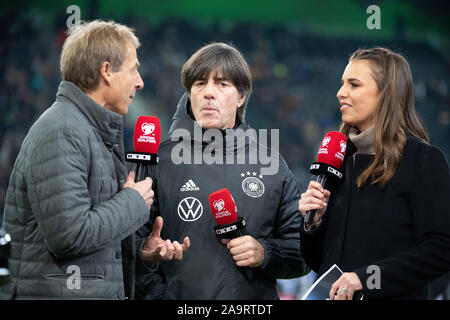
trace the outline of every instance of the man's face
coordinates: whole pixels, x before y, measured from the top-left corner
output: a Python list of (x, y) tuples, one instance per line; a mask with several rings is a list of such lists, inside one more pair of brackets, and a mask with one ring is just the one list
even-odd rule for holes
[(123, 115), (127, 114), (129, 105), (131, 104), (137, 90), (142, 89), (144, 85), (143, 81), (137, 69), (139, 65), (135, 48), (128, 40), (126, 50), (126, 57), (120, 69), (116, 72), (111, 70), (109, 91), (107, 90), (105, 107), (114, 112)]
[(192, 86), (190, 92), (190, 99), (193, 113), (196, 120), (202, 128), (208, 129), (213, 128), (222, 129), (233, 128), (235, 124), (236, 115), (238, 108), (245, 102), (245, 96), (241, 95), (231, 81), (223, 79), (222, 74), (211, 72), (207, 79), (200, 79), (195, 81)]

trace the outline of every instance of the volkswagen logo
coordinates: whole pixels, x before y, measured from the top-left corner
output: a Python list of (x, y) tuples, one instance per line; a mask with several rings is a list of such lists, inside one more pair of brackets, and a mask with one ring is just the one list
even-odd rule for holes
[(177, 211), (179, 216), (183, 221), (190, 222), (194, 221), (200, 218), (203, 212), (203, 208), (202, 204), (197, 198), (191, 197), (187, 197), (183, 199), (182, 199), (178, 205)]

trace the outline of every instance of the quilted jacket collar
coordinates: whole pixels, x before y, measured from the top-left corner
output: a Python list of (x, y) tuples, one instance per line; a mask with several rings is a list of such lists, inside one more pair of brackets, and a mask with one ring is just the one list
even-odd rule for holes
[(98, 104), (88, 96), (78, 87), (74, 83), (67, 81), (61, 81), (56, 97), (57, 101), (63, 97), (69, 100), (77, 106), (91, 124), (91, 125), (97, 129), (103, 140), (107, 144), (118, 144), (122, 141), (123, 125), (123, 116), (109, 110)]

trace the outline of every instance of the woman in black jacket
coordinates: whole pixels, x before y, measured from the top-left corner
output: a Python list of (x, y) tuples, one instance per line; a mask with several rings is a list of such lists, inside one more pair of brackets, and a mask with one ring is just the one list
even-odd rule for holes
[(309, 266), (320, 275), (336, 263), (345, 273), (334, 283), (330, 291), (330, 299), (352, 299), (356, 291), (362, 291), (366, 298), (405, 299), (427, 299), (427, 284), (450, 270), (450, 180), (448, 163), (440, 150), (428, 143), (428, 137), (415, 112), (412, 76), (408, 62), (400, 55), (383, 48), (374, 48), (367, 50), (358, 50), (352, 54), (342, 77), (342, 86), (337, 94), (341, 106), (342, 122), (340, 131), (348, 137), (347, 153), (343, 163), (344, 173), (343, 182), (330, 185), (326, 191), (318, 182), (311, 181), (308, 188), (299, 201), (299, 210), (304, 218), (309, 210), (317, 209), (313, 223), (309, 225), (302, 221), (301, 234), (302, 253)]

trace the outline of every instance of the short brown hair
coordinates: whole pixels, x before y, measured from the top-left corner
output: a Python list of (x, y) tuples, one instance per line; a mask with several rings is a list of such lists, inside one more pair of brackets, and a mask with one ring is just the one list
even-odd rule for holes
[(94, 20), (90, 22), (82, 22), (68, 31), (68, 36), (64, 43), (60, 60), (60, 67), (62, 80), (71, 81), (84, 91), (88, 92), (96, 89), (99, 83), (100, 71), (102, 64), (106, 61), (110, 62), (113, 71), (119, 71), (126, 56), (127, 40), (137, 49), (140, 45), (139, 41), (131, 28), (111, 21)]
[(191, 57), (183, 66), (181, 73), (181, 82), (189, 94), (194, 82), (200, 79), (203, 79), (209, 76), (212, 71), (214, 75), (220, 72), (225, 80), (231, 81), (241, 95), (246, 97), (244, 102), (240, 108), (238, 108), (237, 115), (239, 122), (245, 123), (245, 113), (252, 89), (252, 77), (248, 65), (240, 52), (236, 48), (229, 44), (223, 43), (212, 43), (201, 48), (191, 56)]

